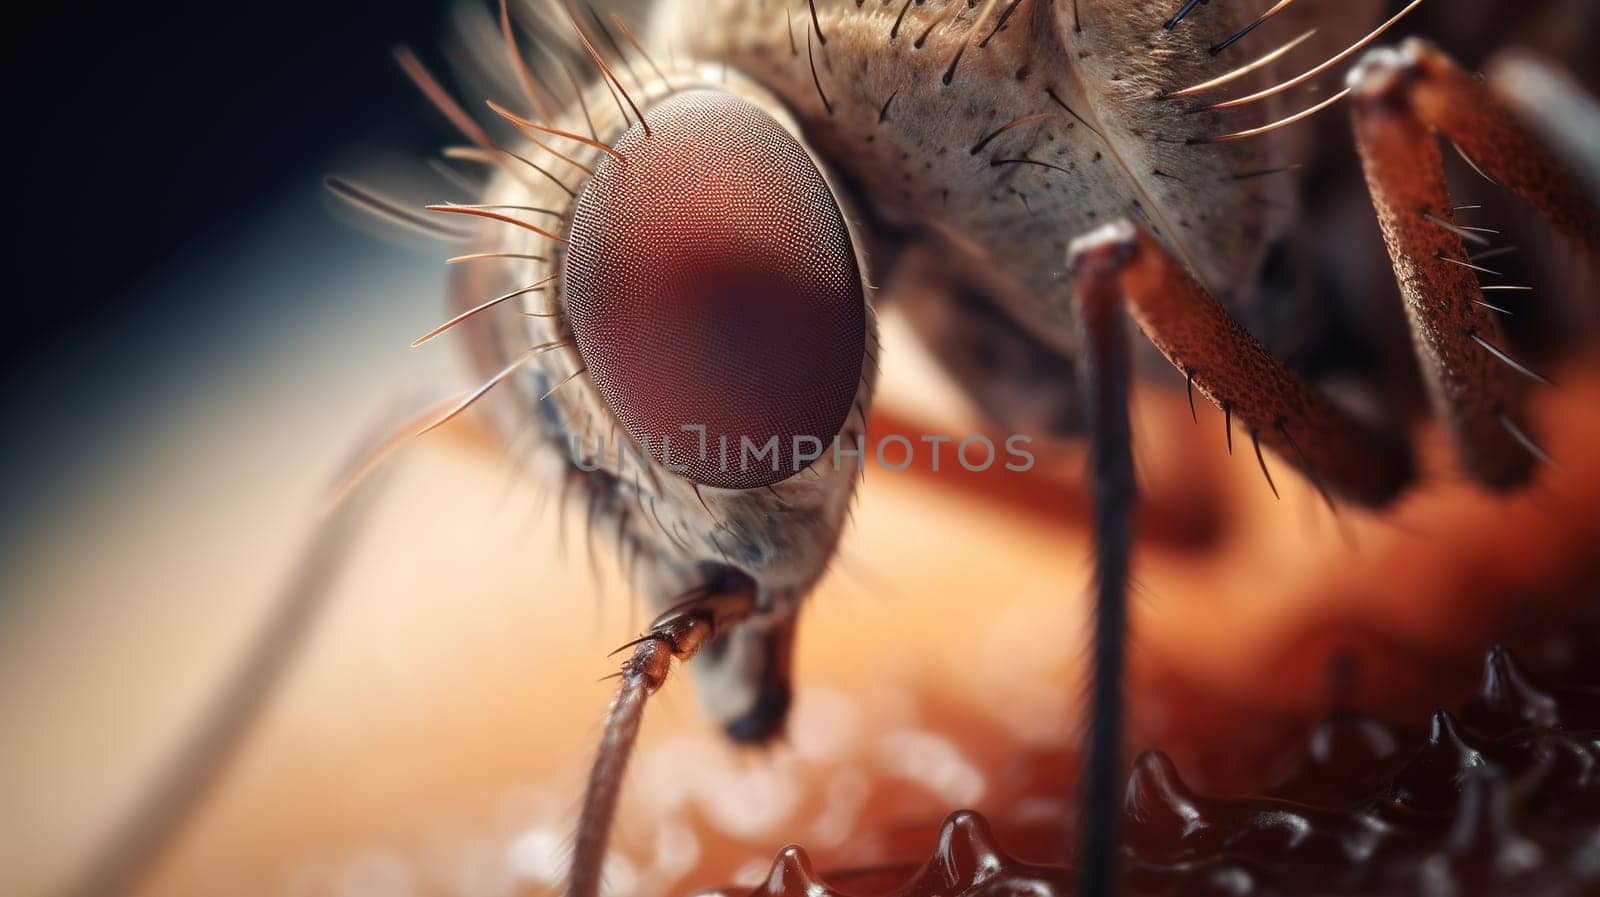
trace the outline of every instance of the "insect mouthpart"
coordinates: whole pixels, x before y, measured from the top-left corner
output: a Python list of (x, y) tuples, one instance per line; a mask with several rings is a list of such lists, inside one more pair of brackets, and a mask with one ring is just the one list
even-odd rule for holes
[(575, 202), (563, 280), (574, 341), (605, 403), (630, 435), (655, 461), (698, 484), (733, 489), (765, 487), (799, 473), (840, 432), (852, 408), (863, 373), (867, 327), (864, 286), (852, 239), (835, 196), (809, 154), (774, 117), (747, 100), (719, 90), (695, 89), (673, 94), (648, 109), (649, 129), (641, 121), (622, 135)]

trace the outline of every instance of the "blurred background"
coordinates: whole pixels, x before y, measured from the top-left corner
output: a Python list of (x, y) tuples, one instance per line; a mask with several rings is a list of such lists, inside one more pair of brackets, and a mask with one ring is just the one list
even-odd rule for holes
[[(411, 352), (406, 344), (438, 321), (447, 281), (442, 248), (372, 230), (330, 204), (320, 182), (329, 171), (367, 175), (416, 203), (450, 189), (421, 163), (445, 133), (392, 63), (392, 45), (405, 42), (448, 71), (452, 9), (438, 2), (314, 4), (31, 6), (8, 17), (14, 260), (0, 382), (0, 485), (0, 894), (57, 895), (80, 875), (244, 652), (311, 529), (322, 491), (363, 428), (414, 384), (455, 378), (461, 357), (447, 341)], [(340, 582), (333, 605), (279, 694), (140, 892), (148, 894), (499, 894), (554, 888), (579, 783), (607, 696), (605, 653), (640, 623), (602, 557), (592, 575), (581, 528), (470, 433), (433, 439), (402, 471)], [(1079, 590), (1088, 572), (1076, 449), (1065, 448), (1028, 488), (981, 489), (939, 478), (871, 477), (841, 560), (803, 626), (797, 720), (789, 743), (766, 756), (736, 755), (701, 725), (687, 688), (669, 688), (653, 713), (621, 829), (616, 893), (660, 893), (750, 877), (786, 842), (802, 839), (835, 863), (862, 862), (895, 852), (878, 819), (912, 829), (922, 850), (945, 811), (1015, 799), (1003, 759), (1061, 746), (1069, 735), (1078, 679)], [(1165, 688), (1143, 695), (1136, 737), (1168, 747), (1199, 780), (1248, 788), (1255, 760), (1280, 754), (1287, 730), (1347, 699), (1413, 711), (1471, 679), (1473, 659), (1529, 597), (1591, 581), (1599, 499), (1593, 378), (1578, 369), (1541, 413), (1566, 423), (1551, 438), (1568, 478), (1521, 498), (1495, 502), (1442, 476), (1386, 519), (1330, 518), (1302, 483), (1274, 503), (1250, 459), (1225, 454), (1220, 416), (1202, 407), (1198, 432), (1179, 394), (1142, 396), (1136, 418), (1152, 534), (1141, 565), (1138, 662)], [(954, 433), (977, 422), (909, 348), (889, 360), (887, 408)], [(1330, 685), (1331, 658), (1378, 643), (1366, 668), (1412, 672)], [(1463, 57), (1480, 55), (1494, 23), (1464, 15)], [(1182, 696), (1198, 691), (1218, 702), (1197, 722)], [(1066, 818), (1065, 805), (1047, 801), (1028, 811)], [(1272, 717), (1291, 727), (1229, 728)], [(1522, 533), (1508, 559), (1499, 533)]]
[[(332, 305), (308, 290), (288, 290), (261, 277), (286, 259), (322, 270), (340, 255), (374, 251), (371, 243), (322, 212), (320, 178), (340, 156), (364, 146), (419, 159), (437, 144), (437, 133), (391, 62), (391, 46), (401, 42), (434, 49), (447, 25), (448, 5), (421, 1), (389, 4), (283, 4), (248, 10), (179, 2), (159, 5), (100, 4), (75, 10), (29, 6), (13, 20), (5, 62), (18, 131), (6, 149), (21, 242), (4, 341), (6, 411), (15, 424), (4, 471), (8, 521), (28, 518), (46, 501), (61, 498), (51, 473), (100, 465), (115, 440), (88, 437), (87, 423), (103, 421), (110, 409), (132, 410), (139, 395), (170, 395), (177, 381), (197, 379), (178, 371), (224, 344), (239, 362), (230, 337), (256, 328), (263, 351), (278, 334), (259, 330)], [(242, 288), (273, 288), (274, 303), (250, 302)], [(272, 259), (262, 233), (296, 237), (269, 241), (280, 256)], [(372, 272), (376, 266), (349, 265), (350, 272)]]
[(440, 3), (216, 5), (166, 4), (26, 5), (9, 22), (5, 63), (15, 129), (5, 151), (17, 221), (0, 378), (0, 407), (6, 420), (0, 480), (0, 713), (8, 722), (1, 737), (0, 892), (26, 895), (59, 886), (129, 799), (236, 656), (314, 516), (318, 491), (377, 402), (455, 359), (394, 351), (437, 314), (444, 276), (437, 257), (373, 238), (330, 214), (320, 179), (353, 157), (364, 167), (432, 150), (438, 135), (391, 61), (396, 42), (435, 49), (447, 27), (448, 7)]

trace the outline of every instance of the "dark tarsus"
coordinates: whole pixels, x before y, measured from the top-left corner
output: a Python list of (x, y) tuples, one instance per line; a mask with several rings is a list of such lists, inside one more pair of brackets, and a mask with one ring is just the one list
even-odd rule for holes
[(1117, 858), (1118, 791), (1122, 781), (1121, 761), (1122, 693), (1127, 627), (1126, 584), (1129, 576), (1134, 508), (1137, 500), (1128, 405), (1130, 370), (1128, 335), (1114, 268), (1106, 263), (1111, 256), (1131, 251), (1127, 245), (1111, 245), (1074, 258), (1072, 266), (1079, 294), (1082, 389), (1089, 441), (1089, 478), (1093, 500), (1093, 533), (1096, 553), (1092, 685), (1087, 758), (1081, 778), (1080, 894), (1101, 897), (1115, 893)]

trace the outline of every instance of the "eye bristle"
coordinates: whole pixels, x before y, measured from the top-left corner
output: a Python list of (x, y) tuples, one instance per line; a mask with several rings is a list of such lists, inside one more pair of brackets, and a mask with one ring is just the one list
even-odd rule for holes
[(865, 308), (862, 282), (849, 233), (831, 190), (805, 150), (773, 117), (750, 102), (716, 90), (691, 90), (669, 97), (650, 110), (651, 133), (635, 125), (614, 146), (626, 161), (603, 158), (575, 206), (564, 273), (566, 301), (576, 343), (604, 400), (629, 433), (657, 460), (702, 485), (739, 489), (759, 488), (792, 476), (837, 436), (853, 405), (865, 354)]

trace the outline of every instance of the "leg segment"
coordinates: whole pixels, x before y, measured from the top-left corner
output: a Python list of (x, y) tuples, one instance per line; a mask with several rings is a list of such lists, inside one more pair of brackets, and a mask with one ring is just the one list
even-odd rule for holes
[(1521, 52), (1509, 52), (1492, 61), (1488, 76), (1494, 92), (1502, 102), (1564, 161), (1588, 193), (1592, 203), (1600, 203), (1600, 103), (1567, 75), (1541, 60)]
[[(1404, 439), (1348, 412), (1302, 380), (1231, 317), (1157, 241), (1131, 224), (1121, 221), (1075, 242), (1069, 253), (1075, 257), (1091, 251), (1105, 254), (1118, 246), (1114, 266), (1080, 272), (1111, 279), (1115, 293), (1144, 334), (1208, 399), (1245, 427), (1254, 440), (1271, 449), (1323, 490), (1365, 506), (1382, 506), (1413, 479), (1413, 461)], [(1079, 297), (1095, 286), (1078, 279), (1074, 285)]]
[(1132, 521), (1136, 495), (1128, 414), (1129, 351), (1123, 321), (1124, 307), (1156, 346), (1212, 401), (1245, 424), (1258, 444), (1265, 443), (1323, 487), (1370, 506), (1390, 500), (1411, 478), (1411, 456), (1404, 442), (1350, 415), (1299, 379), (1229, 316), (1153, 238), (1123, 221), (1074, 242), (1069, 250), (1081, 350), (1080, 377), (1090, 448), (1096, 558), (1094, 659), (1087, 756), (1082, 778), (1081, 894), (1096, 897), (1112, 893), (1116, 875), (1116, 794), (1121, 785), (1122, 680), (1127, 623), (1125, 589), (1130, 567)]
[(1350, 76), (1357, 93), (1371, 98), (1386, 95), (1425, 125), (1441, 132), (1486, 174), (1540, 211), (1552, 224), (1592, 250), (1600, 250), (1600, 217), (1571, 173), (1541, 141), (1535, 139), (1510, 113), (1491, 87), (1469, 75), (1433, 45), (1416, 38), (1407, 40), (1397, 53), (1380, 51), (1369, 56)]
[(687, 661), (730, 628), (750, 618), (755, 609), (755, 597), (747, 593), (696, 594), (652, 623), (649, 633), (627, 646), (635, 649), (618, 674), (622, 683), (606, 717), (602, 741), (585, 791), (567, 897), (597, 897), (600, 891), (602, 866), (627, 765), (636, 742), (646, 700), (663, 685), (673, 660)]
[(1117, 863), (1117, 792), (1122, 782), (1120, 761), (1127, 618), (1125, 586), (1129, 576), (1133, 518), (1136, 499), (1128, 405), (1129, 349), (1119, 300), (1117, 271), (1132, 250), (1127, 244), (1111, 243), (1081, 250), (1075, 245), (1069, 261), (1078, 300), (1078, 335), (1084, 351), (1080, 361), (1080, 379), (1090, 448), (1089, 459), (1095, 552), (1094, 651), (1087, 751), (1081, 779), (1080, 894), (1092, 897), (1114, 893)]
[(1436, 127), (1458, 141), (1474, 162), (1582, 238), (1594, 237), (1593, 221), (1584, 222), (1581, 196), (1548, 156), (1495, 105), (1486, 90), (1426, 45), (1410, 41), (1405, 51), (1375, 51), (1352, 75), (1355, 131), (1369, 188), (1410, 319), (1416, 351), (1428, 383), (1435, 412), (1449, 430), (1467, 473), (1490, 488), (1509, 489), (1524, 483), (1532, 473), (1534, 458), (1521, 442), (1524, 380), (1531, 374), (1507, 356), (1502, 330), (1486, 308), (1475, 265), (1470, 262), (1464, 238), (1471, 233), (1455, 225), (1439, 148), (1429, 127)]

